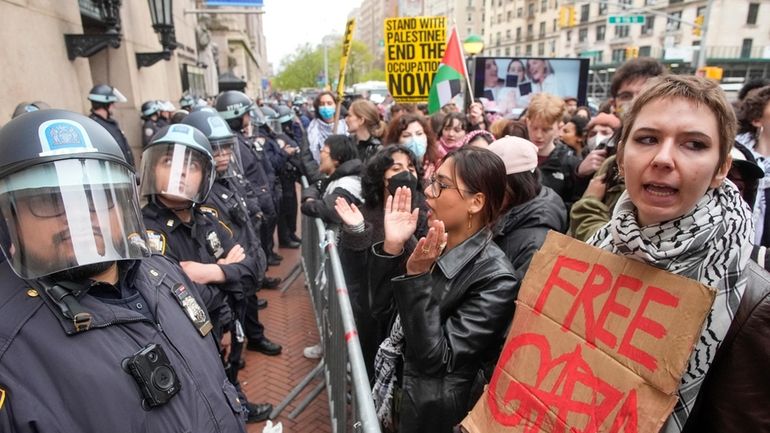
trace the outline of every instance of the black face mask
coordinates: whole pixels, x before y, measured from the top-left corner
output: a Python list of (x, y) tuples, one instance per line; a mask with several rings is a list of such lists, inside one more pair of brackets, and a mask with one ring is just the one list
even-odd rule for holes
[(408, 171), (403, 171), (393, 176), (388, 180), (388, 184), (387, 188), (391, 195), (395, 195), (396, 189), (399, 187), (405, 187), (409, 188), (414, 195), (417, 185), (418, 179)]

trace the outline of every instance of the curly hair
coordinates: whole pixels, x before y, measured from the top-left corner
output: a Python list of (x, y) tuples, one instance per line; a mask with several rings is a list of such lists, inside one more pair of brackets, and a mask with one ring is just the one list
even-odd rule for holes
[(765, 86), (755, 91), (741, 103), (738, 114), (739, 128), (739, 133), (749, 133), (756, 136), (757, 131), (757, 127), (752, 124), (753, 121), (762, 118), (765, 108), (770, 101), (770, 86)]
[(425, 154), (423, 160), (434, 162), (437, 160), (436, 143), (436, 136), (433, 131), (427, 118), (421, 114), (405, 113), (394, 118), (387, 127), (387, 131), (384, 142), (385, 145), (394, 145), (399, 144), (402, 132), (407, 129), (409, 125), (415, 122), (420, 123), (427, 138), (427, 145)]
[[(370, 208), (376, 208), (383, 205), (385, 198), (384, 194), (385, 188), (385, 181), (384, 177), (385, 173), (394, 163), (393, 154), (399, 152), (407, 155), (410, 161), (416, 170), (418, 179), (422, 178), (422, 169), (415, 156), (409, 149), (402, 145), (398, 144), (393, 144), (383, 148), (372, 157), (364, 168), (361, 181), (362, 189), (362, 194), (366, 206)], [(417, 190), (422, 191), (422, 184), (418, 182)]]

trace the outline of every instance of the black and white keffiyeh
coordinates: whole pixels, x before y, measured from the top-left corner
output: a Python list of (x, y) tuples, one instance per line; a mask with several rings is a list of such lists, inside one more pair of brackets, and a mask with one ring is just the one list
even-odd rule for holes
[(377, 415), (384, 432), (397, 432), (394, 416), (394, 397), (397, 384), (397, 368), (402, 359), (404, 344), (404, 332), (399, 315), (397, 315), (391, 328), (389, 336), (381, 343), (375, 358), (375, 382), (372, 388), (372, 394)]
[(718, 348), (725, 335), (738, 308), (746, 283), (742, 274), (750, 257), (754, 232), (751, 213), (734, 184), (727, 179), (720, 187), (709, 190), (689, 213), (674, 220), (642, 227), (638, 225), (635, 207), (626, 191), (620, 197), (610, 221), (586, 242), (601, 248), (701, 282), (717, 289), (716, 299), (708, 316), (700, 338), (692, 354), (678, 391), (678, 401), (662, 432), (680, 432), (691, 411), (703, 380)]

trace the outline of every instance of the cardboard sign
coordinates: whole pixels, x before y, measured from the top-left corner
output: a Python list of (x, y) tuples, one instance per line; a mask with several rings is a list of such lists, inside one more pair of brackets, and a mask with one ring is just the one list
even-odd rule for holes
[(384, 28), (385, 50), (385, 68), (389, 92), (397, 102), (411, 103), (426, 102), (428, 97), (433, 77), (443, 56), (447, 40), (446, 31), (446, 17), (420, 17), (390, 18), (385, 20)]
[(590, 246), (566, 236), (551, 232), (542, 248), (534, 257), (520, 290), (515, 316), (503, 350), (490, 383), (472, 411), (461, 423), (470, 433), (513, 432), (562, 432), (581, 433), (594, 432), (657, 433), (673, 409), (677, 399), (674, 395), (715, 297), (714, 289), (697, 282)]

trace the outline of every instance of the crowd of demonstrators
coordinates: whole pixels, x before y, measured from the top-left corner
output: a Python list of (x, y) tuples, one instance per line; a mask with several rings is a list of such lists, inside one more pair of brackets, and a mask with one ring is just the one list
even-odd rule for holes
[[(121, 222), (117, 252), (95, 271), (86, 247), (76, 246), (75, 262), (40, 265), (19, 234), (0, 236), (10, 269), (35, 288), (64, 281), (65, 291), (91, 280), (113, 287), (93, 289), (83, 300), (89, 309), (120, 308), (154, 320), (147, 292), (155, 277), (137, 277), (134, 268), (162, 270), (172, 288), (178, 282), (198, 308), (192, 316), (178, 309), (201, 340), (179, 334), (168, 339), (206, 348), (191, 372), (184, 370), (179, 402), (171, 401), (173, 417), (196, 411), (183, 425), (199, 431), (208, 417), (224, 424), (220, 397), (201, 416), (195, 403), (185, 408), (196, 375), (208, 386), (219, 380), (240, 405), (232, 405), (233, 422), (264, 420), (272, 407), (240, 389), (237, 370), (243, 366), (242, 349), (278, 356), (283, 348), (267, 338), (258, 311), (268, 306), (257, 290), (277, 287), (281, 280), (265, 274), (282, 259), (273, 246), (276, 231), (279, 248), (298, 248), (297, 213), (322, 219), (338, 236), (340, 256), (378, 416), (386, 432), (449, 431), (468, 413), (488, 381), (513, 317), (519, 285), (548, 231), (567, 232), (579, 240), (715, 287), (718, 295), (678, 392), (678, 402), (664, 432), (719, 431), (731, 423), (746, 431), (762, 431), (768, 379), (757, 367), (768, 361), (769, 277), (761, 268), (768, 264), (770, 157), (770, 87), (766, 81), (749, 82), (732, 108), (716, 84), (702, 78), (667, 75), (663, 65), (652, 58), (628, 60), (615, 72), (604, 111), (593, 113), (572, 97), (561, 98), (546, 91), (555, 85), (548, 61), (509, 66), (509, 74), (540, 87), (519, 118), (501, 118), (499, 106), (508, 98), (491, 80), (483, 97), (471, 102), (464, 113), (453, 103), (430, 116), (417, 104), (376, 105), (364, 98), (340, 106), (332, 92), (321, 92), (312, 103), (298, 98), (284, 103), (256, 102), (241, 92), (223, 91), (209, 108), (206, 102), (185, 94), (177, 111), (168, 101), (151, 100), (142, 105), (142, 176), (139, 189), (148, 202), (139, 214), (138, 199), (121, 201), (120, 211), (145, 221)], [(124, 100), (116, 88), (99, 84), (89, 93), (94, 121), (50, 109), (41, 102), (20, 104), (14, 116), (40, 126), (53, 118), (78, 127), (125, 168), (135, 166), (131, 150), (112, 114), (113, 105)], [(20, 170), (26, 183), (37, 178), (24, 173), (27, 162), (0, 163), (0, 210), (7, 219), (1, 231), (23, 230), (17, 205), (63, 181), (59, 166), (71, 158), (57, 152), (52, 160), (59, 177), (24, 189), (2, 180)], [(41, 384), (2, 381), (8, 366), (0, 363), (0, 390), (9, 383), (33, 397)], [(11, 147), (28, 126), (0, 130), (0, 146)], [(110, 212), (92, 193), (86, 193), (90, 213)], [(66, 314), (59, 303), (46, 301), (48, 315)], [(302, 352), (308, 359), (324, 356), (320, 344)], [(38, 203), (31, 214), (38, 218), (55, 214)], [(19, 410), (24, 423), (34, 413), (25, 401)], [(308, 179), (309, 187), (296, 194), (300, 174)], [(100, 426), (95, 420), (65, 421), (73, 425)], [(136, 353), (118, 345), (101, 350)], [(0, 427), (15, 422), (0, 413)], [(135, 183), (132, 171), (119, 179)], [(99, 272), (113, 269), (107, 279)]]

